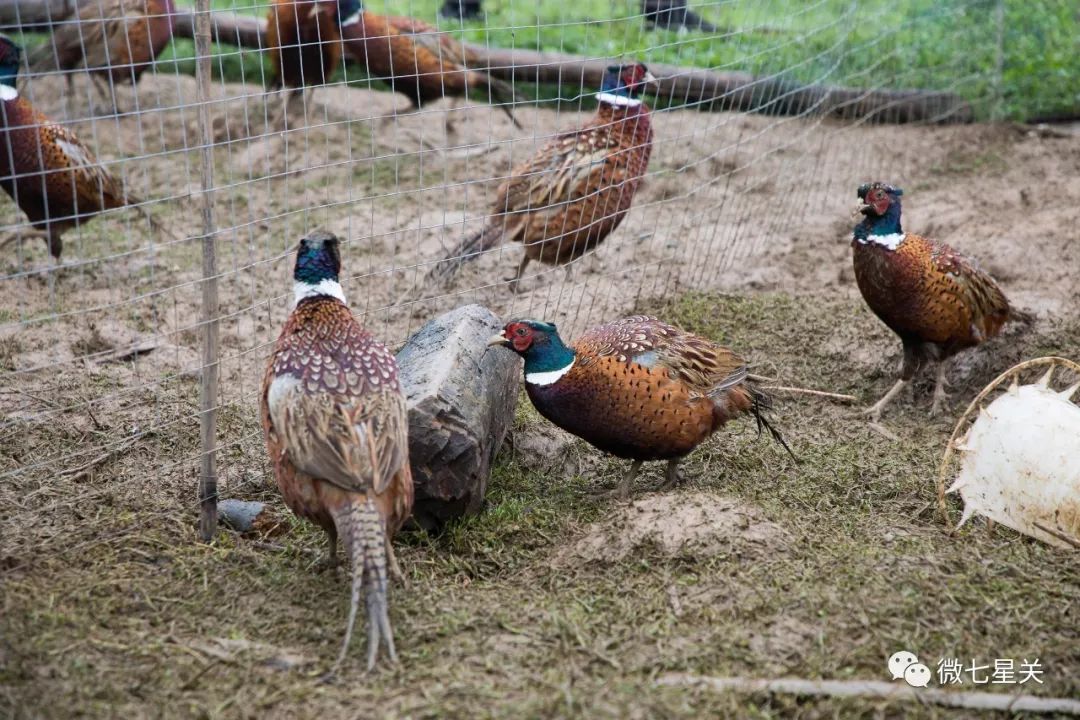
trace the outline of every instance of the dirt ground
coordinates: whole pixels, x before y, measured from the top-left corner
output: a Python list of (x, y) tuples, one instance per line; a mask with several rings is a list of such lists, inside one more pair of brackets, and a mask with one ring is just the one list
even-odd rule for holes
[[(1033, 694), (1080, 697), (1080, 643), (1075, 604), (1080, 585), (1075, 557), (999, 529), (949, 535), (934, 511), (936, 464), (957, 413), (982, 386), (1014, 361), (1050, 353), (1080, 357), (1080, 138), (1007, 126), (903, 127), (694, 111), (657, 112), (650, 174), (620, 230), (570, 271), (531, 268), (517, 297), (503, 285), (520, 258), (517, 246), (496, 250), (470, 264), (445, 291), (422, 285), (427, 266), (481, 221), (500, 177), (552, 134), (589, 116), (572, 103), (519, 110), (524, 133), (482, 104), (452, 111), (453, 132), (444, 127), (448, 104), (383, 121), (403, 100), (354, 87), (319, 90), (304, 129), (266, 135), (264, 102), (253, 87), (217, 87), (214, 157), (221, 303), (221, 479), (224, 495), (268, 500), (280, 511), (280, 525), (258, 543), (224, 532), (212, 547), (195, 543), (201, 259), (199, 144), (191, 78), (147, 77), (140, 89), (140, 115), (73, 125), (172, 231), (157, 238), (135, 212), (115, 212), (72, 232), (50, 291), (48, 254), (39, 239), (8, 248), (0, 259), (0, 560), (0, 711), (12, 717), (557, 716), (692, 717), (711, 714), (898, 717), (901, 706), (846, 701), (730, 696), (657, 684), (664, 673), (888, 680), (883, 660), (896, 649), (975, 659), (1040, 656), (1048, 673)], [(955, 362), (951, 416), (928, 420), (928, 378), (885, 421), (887, 440), (842, 406), (782, 397), (775, 418), (802, 460), (797, 467), (745, 425), (724, 432), (691, 458), (691, 485), (664, 496), (642, 488), (629, 506), (593, 496), (625, 468), (544, 424), (523, 401), (514, 432), (495, 469), (488, 511), (435, 537), (405, 535), (399, 552), (410, 586), (394, 590), (393, 615), (403, 666), (364, 676), (358, 647), (336, 686), (316, 684), (344, 627), (344, 578), (311, 569), (322, 536), (286, 513), (269, 485), (255, 412), (263, 361), (288, 311), (293, 244), (308, 230), (323, 226), (344, 236), (345, 292), (362, 320), (395, 347), (437, 311), (480, 301), (502, 315), (553, 319), (568, 338), (592, 324), (637, 310), (649, 310), (737, 348), (778, 382), (876, 398), (891, 384), (900, 344), (864, 307), (853, 282), (848, 241), (857, 186), (874, 178), (905, 188), (905, 229), (947, 240), (978, 258), (1016, 304), (1039, 315), (1029, 333), (1014, 331)], [(39, 107), (59, 118), (69, 114), (57, 87), (33, 88)], [(20, 223), (24, 217), (4, 198), (0, 225)]]

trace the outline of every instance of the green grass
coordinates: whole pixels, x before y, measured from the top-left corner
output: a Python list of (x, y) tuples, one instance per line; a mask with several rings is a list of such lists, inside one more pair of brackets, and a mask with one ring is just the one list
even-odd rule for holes
[[(720, 35), (652, 30), (643, 25), (636, 0), (583, 0), (573, 3), (533, 3), (490, 0), (486, 3), (487, 23), (460, 23), (436, 17), (441, 0), (369, 3), (371, 11), (418, 16), (459, 34), (464, 40), (483, 45), (556, 51), (600, 58), (627, 56), (650, 62), (754, 73), (798, 84), (813, 83), (887, 89), (918, 88), (952, 91), (969, 100), (980, 118), (1022, 119), (1080, 111), (1080, 16), (1071, 0), (1002, 0), (1000, 78), (998, 71), (998, 0), (810, 0), (745, 0), (693, 5), (722, 30)], [(218, 45), (214, 74), (228, 79), (262, 83), (267, 71), (259, 52)], [(194, 73), (193, 42), (179, 39), (160, 60), (159, 71)], [(242, 0), (213, 0), (214, 8), (265, 17), (267, 7)], [(574, 98), (580, 88), (536, 89), (537, 99)], [(348, 79), (367, 85), (362, 70), (350, 69)]]
[[(612, 487), (627, 467), (575, 440), (562, 450), (537, 450), (548, 426), (522, 397), (510, 442), (497, 457), (483, 514), (453, 524), (442, 536), (403, 533), (396, 548), (409, 585), (392, 589), (392, 616), (402, 665), (363, 676), (363, 642), (356, 643), (335, 685), (316, 680), (336, 653), (344, 622), (347, 588), (343, 577), (312, 569), (325, 541), (321, 531), (292, 517), (264, 481), (265, 459), (254, 406), (238, 404), (223, 407), (220, 433), (228, 454), (225, 493), (268, 502), (281, 522), (259, 545), (224, 530), (210, 547), (194, 538), (193, 467), (166, 468), (163, 457), (193, 457), (198, 446), (194, 379), (178, 380), (124, 406), (99, 408), (95, 417), (106, 429), (155, 424), (154, 401), (173, 408), (183, 423), (158, 429), (84, 478), (54, 477), (46, 466), (14, 475), (0, 498), (13, 511), (0, 522), (0, 713), (16, 717), (329, 717), (929, 717), (968, 718), (968, 712), (866, 701), (732, 695), (658, 686), (655, 679), (673, 671), (724, 676), (886, 680), (885, 658), (902, 646), (934, 665), (939, 657), (1041, 659), (1046, 684), (1023, 689), (1040, 696), (1080, 696), (1080, 634), (1073, 614), (1080, 585), (1073, 554), (977, 522), (952, 536), (936, 513), (933, 477), (952, 419), (927, 420), (929, 384), (925, 378), (888, 415), (884, 424), (900, 439), (884, 440), (846, 407), (809, 399), (778, 398), (773, 418), (801, 460), (797, 466), (747, 422), (733, 423), (688, 458), (688, 484), (660, 495), (646, 490), (661, 468), (646, 465), (635, 492), (643, 506), (624, 506), (594, 493)], [(896, 341), (858, 300), (776, 294), (735, 297), (696, 294), (640, 307), (740, 349), (762, 371), (789, 383), (875, 397), (891, 383)], [(720, 532), (713, 542), (665, 550), (660, 542), (638, 542), (619, 558), (575, 554), (589, 538), (617, 547), (640, 522), (641, 508), (663, 501), (684, 505), (735, 502), (775, 529), (758, 542), (742, 531)], [(1012, 360), (1078, 346), (1080, 323), (1045, 320), (1028, 335), (1011, 334), (978, 350), (980, 359), (954, 385), (953, 411)], [(26, 463), (65, 453), (86, 434), (82, 420), (73, 415), (9, 439)], [(53, 401), (66, 403), (88, 392), (76, 372), (55, 377)], [(879, 360), (860, 360), (849, 348), (882, 347)]]

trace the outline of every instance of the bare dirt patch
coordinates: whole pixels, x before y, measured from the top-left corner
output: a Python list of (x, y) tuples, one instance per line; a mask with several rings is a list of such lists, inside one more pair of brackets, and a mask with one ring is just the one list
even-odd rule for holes
[(605, 562), (621, 561), (636, 551), (655, 552), (671, 557), (705, 558), (719, 554), (754, 555), (774, 550), (789, 540), (782, 527), (764, 518), (759, 510), (739, 500), (700, 492), (673, 494), (651, 494), (614, 509), (607, 518), (589, 527), (583, 536), (561, 552), (563, 562), (599, 560)]

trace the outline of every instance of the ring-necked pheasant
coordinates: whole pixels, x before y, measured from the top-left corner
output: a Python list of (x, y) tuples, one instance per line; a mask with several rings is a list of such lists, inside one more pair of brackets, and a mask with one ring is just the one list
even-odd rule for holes
[(413, 488), (408, 455), (406, 403), (398, 381), (395, 357), (353, 318), (338, 280), (341, 263), (337, 237), (319, 230), (300, 241), (294, 272), (295, 307), (278, 339), (264, 377), (261, 396), (261, 415), (272, 468), (285, 502), (294, 513), (321, 526), (329, 536), (329, 562), (335, 563), (337, 536), (341, 535), (352, 565), (351, 601), (346, 633), (335, 668), (344, 660), (352, 634), (361, 590), (365, 588), (368, 617), (368, 669), (374, 666), (381, 641), (385, 642), (390, 660), (397, 661), (388, 613), (387, 570), (396, 571), (390, 540), (412, 510)]
[[(309, 99), (315, 87), (326, 83), (340, 65), (342, 51), (341, 34), (343, 30), (359, 21), (361, 9), (359, 0), (275, 0), (268, 14), (267, 29), (267, 44), (273, 67), (272, 89), (286, 89), (286, 113), (296, 97), (302, 97), (307, 91)], [(298, 89), (302, 92), (293, 94)]]
[(129, 83), (134, 87), (141, 76), (168, 44), (172, 36), (175, 7), (172, 0), (91, 0), (82, 6), (76, 19), (65, 23), (51, 35), (51, 40), (30, 54), (28, 61), (30, 72), (34, 74), (60, 70), (67, 71), (68, 96), (73, 98), (73, 69), (86, 68), (103, 98), (115, 108), (115, 98), (111, 98), (110, 85)]
[(656, 81), (643, 64), (609, 67), (604, 77), (596, 116), (580, 130), (558, 135), (539, 150), (530, 160), (515, 168), (499, 190), (492, 213), (479, 233), (465, 240), (431, 270), (428, 281), (446, 282), (462, 264), (508, 239), (524, 244), (524, 254), (511, 285), (515, 288), (529, 262), (535, 260), (552, 265), (566, 265), (598, 245), (619, 226), (628, 211), (648, 164), (653, 138), (648, 107), (638, 96)]
[(974, 346), (998, 334), (1006, 322), (1012, 319), (1030, 321), (1031, 315), (1012, 308), (995, 281), (972, 261), (944, 243), (903, 231), (901, 225), (901, 189), (879, 182), (859, 187), (860, 211), (865, 217), (854, 229), (852, 242), (855, 279), (861, 293), (870, 308), (902, 341), (904, 354), (900, 377), (886, 395), (865, 412), (876, 422), (882, 411), (928, 360), (939, 361), (931, 413), (936, 414), (945, 398), (946, 360), (961, 350)]
[(521, 127), (514, 116), (511, 104), (520, 98), (510, 84), (492, 77), (485, 72), (467, 69), (480, 64), (480, 59), (463, 44), (428, 24), (411, 17), (382, 16), (364, 10), (357, 22), (343, 29), (345, 49), (351, 58), (366, 67), (368, 74), (389, 84), (393, 90), (406, 96), (412, 104), (405, 112), (420, 108), (425, 103), (445, 97), (465, 97), (471, 89), (484, 90), (517, 127)]
[(565, 346), (553, 324), (532, 320), (512, 321), (488, 341), (490, 346), (508, 347), (523, 358), (526, 391), (537, 410), (553, 423), (607, 453), (634, 461), (617, 492), (624, 499), (643, 461), (668, 460), (665, 488), (679, 482), (678, 463), (726, 422), (748, 412), (790, 453), (786, 443), (765, 417), (771, 399), (750, 380), (745, 362), (731, 350), (649, 316), (632, 316), (587, 330), (572, 346)]
[[(0, 184), (27, 216), (38, 233), (46, 237), (51, 255), (58, 261), (63, 250), (62, 234), (104, 210), (131, 206), (148, 220), (155, 231), (162, 231), (162, 226), (139, 205), (143, 201), (124, 190), (122, 183), (104, 170), (93, 155), (70, 130), (52, 121), (33, 107), (16, 89), (21, 50), (10, 38), (0, 35), (0, 101), (2, 105), (0, 132)], [(6, 245), (14, 237), (9, 237), (2, 242)]]

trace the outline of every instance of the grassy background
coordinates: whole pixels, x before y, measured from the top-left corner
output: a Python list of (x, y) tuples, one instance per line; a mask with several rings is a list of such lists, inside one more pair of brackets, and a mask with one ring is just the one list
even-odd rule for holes
[[(1072, 0), (815, 0), (738, 0), (690, 4), (721, 29), (719, 34), (650, 30), (642, 21), (636, 0), (579, 0), (575, 3), (486, 0), (487, 22), (459, 22), (436, 17), (442, 0), (377, 0), (366, 5), (375, 12), (414, 15), (477, 44), (564, 52), (600, 58), (630, 56), (653, 62), (773, 75), (799, 83), (816, 83), (877, 88), (920, 88), (955, 91), (972, 103), (980, 119), (1025, 119), (1080, 112), (1080, 12)], [(260, 52), (219, 45), (216, 72), (226, 79), (262, 83), (266, 72)], [(160, 59), (159, 72), (194, 72), (193, 42), (178, 39)], [(268, 6), (249, 0), (213, 0), (214, 8), (264, 17)], [(540, 88), (536, 98), (546, 101), (559, 95), (555, 88)], [(351, 68), (348, 79), (364, 81), (363, 72)], [(576, 95), (576, 87), (561, 94)]]

